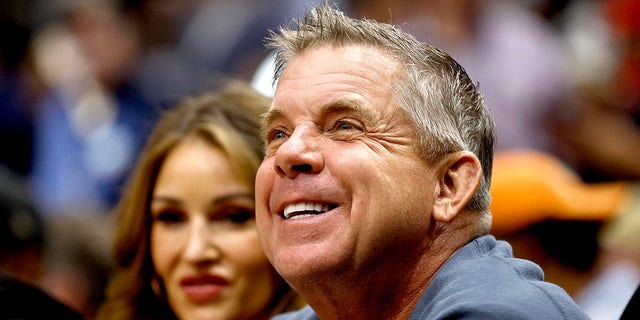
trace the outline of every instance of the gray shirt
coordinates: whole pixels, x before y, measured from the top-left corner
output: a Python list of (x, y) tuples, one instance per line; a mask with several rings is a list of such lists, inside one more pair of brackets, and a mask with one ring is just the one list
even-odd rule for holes
[[(539, 266), (529, 261), (513, 257), (511, 247), (507, 242), (497, 240), (492, 236), (482, 236), (472, 241), (455, 252), (440, 269), (414, 309), (409, 320), (434, 319), (590, 319), (579, 308), (568, 294), (559, 286), (543, 281), (543, 272)], [(308, 306), (300, 310), (275, 317), (276, 320), (320, 320), (312, 308)]]

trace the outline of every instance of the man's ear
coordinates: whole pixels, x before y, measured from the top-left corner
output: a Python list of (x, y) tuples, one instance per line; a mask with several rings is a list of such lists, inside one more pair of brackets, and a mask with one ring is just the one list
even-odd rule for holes
[(473, 153), (466, 151), (462, 151), (450, 155), (444, 160), (442, 168), (439, 175), (439, 192), (435, 200), (433, 210), (433, 216), (436, 221), (445, 222), (450, 222), (459, 212), (463, 210), (476, 192), (480, 184), (482, 176), (482, 170), (481, 165), (478, 159)]

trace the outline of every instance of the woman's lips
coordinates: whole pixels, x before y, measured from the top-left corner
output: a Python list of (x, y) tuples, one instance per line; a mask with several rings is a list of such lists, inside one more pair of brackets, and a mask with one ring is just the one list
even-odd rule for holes
[(192, 301), (198, 303), (209, 301), (215, 299), (221, 295), (228, 283), (224, 278), (214, 275), (200, 275), (202, 276), (185, 277), (180, 281), (180, 285), (187, 298)]

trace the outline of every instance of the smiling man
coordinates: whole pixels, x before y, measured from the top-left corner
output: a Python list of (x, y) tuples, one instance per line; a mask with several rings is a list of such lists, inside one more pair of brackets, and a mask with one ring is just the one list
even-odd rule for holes
[(352, 19), (324, 4), (308, 12), (293, 29), (284, 28), (270, 39), (270, 46), (276, 49), (276, 78), (278, 82), (272, 107), (264, 116), (263, 132), (267, 148), (265, 157), (256, 177), (256, 215), (261, 243), (271, 264), (310, 305), (298, 312), (281, 316), (285, 319), (430, 319), (448, 318), (499, 319), (587, 319), (568, 295), (558, 287), (543, 281), (542, 271), (533, 263), (513, 258), (510, 246), (488, 235), (491, 223), (489, 187), (493, 154), (494, 124), (480, 94), (461, 66), (439, 49), (420, 42), (393, 26), (372, 21)]

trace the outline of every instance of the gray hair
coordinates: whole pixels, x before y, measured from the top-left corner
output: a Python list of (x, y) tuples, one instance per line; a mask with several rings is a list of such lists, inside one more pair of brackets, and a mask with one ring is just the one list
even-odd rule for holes
[(267, 41), (267, 47), (274, 49), (276, 53), (276, 65), (274, 81), (278, 79), (289, 61), (296, 55), (309, 48), (331, 45), (335, 46), (362, 45), (380, 49), (401, 64), (402, 68), (399, 82), (392, 93), (416, 128), (416, 152), (431, 164), (452, 152), (467, 150), (475, 154), (481, 163), (483, 175), (479, 189), (468, 204), (470, 210), (484, 212), (483, 230), (488, 231), (490, 224), (489, 204), (491, 199), (489, 190), (492, 169), (495, 134), (494, 122), (482, 97), (462, 66), (440, 49), (417, 40), (411, 35), (392, 25), (366, 19), (359, 20), (348, 17), (338, 10), (323, 4), (309, 10), (302, 18), (295, 21), (295, 28), (287, 26), (281, 27), (278, 33), (272, 32)]

